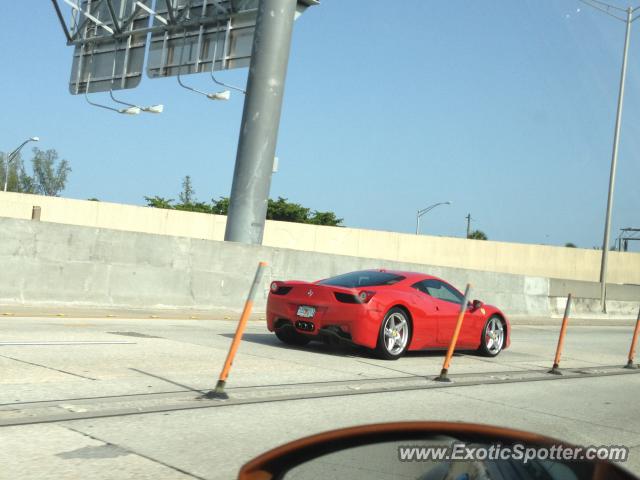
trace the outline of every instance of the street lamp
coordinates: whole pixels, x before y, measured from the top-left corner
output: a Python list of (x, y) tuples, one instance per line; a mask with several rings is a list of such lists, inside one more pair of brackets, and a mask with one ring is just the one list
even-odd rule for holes
[(416, 221), (416, 235), (419, 235), (420, 219), (421, 217), (433, 209), (440, 205), (449, 205), (453, 202), (449, 201), (445, 201), (447, 202), (440, 202), (429, 206), (421, 210), (417, 210)]
[(5, 179), (3, 192), (7, 192), (8, 183), (9, 169), (10, 163), (17, 155), (20, 151), (27, 143), (32, 142), (38, 142), (40, 137), (34, 136), (24, 141), (23, 143), (14, 150), (6, 157), (5, 164)]
[(113, 90), (109, 91), (111, 99), (115, 102), (130, 107), (123, 109), (116, 109), (117, 112), (123, 114), (136, 115), (140, 113), (141, 111), (149, 113), (158, 114), (162, 113), (164, 108), (164, 104), (160, 104), (148, 106), (141, 106), (133, 104), (117, 99), (113, 94)]
[(177, 80), (179, 85), (184, 88), (195, 93), (202, 95), (206, 97), (211, 100), (217, 100), (226, 101), (230, 99), (231, 95), (230, 90), (225, 90), (220, 92), (208, 93), (192, 87), (183, 83), (180, 74), (178, 70)]
[[(183, 83), (181, 77), (181, 67), (179, 67), (177, 71), (177, 79), (178, 83), (181, 87), (206, 97), (211, 100), (226, 101), (230, 99), (231, 93), (228, 89), (220, 92), (208, 93), (192, 87)], [(223, 84), (215, 79), (213, 72), (216, 63), (217, 53), (217, 41), (216, 39), (214, 52), (213, 56), (211, 76), (213, 81), (217, 84), (236, 90), (239, 90), (246, 94), (244, 90), (238, 88)], [(184, 32), (182, 47), (180, 51), (180, 58), (179, 65), (183, 65), (182, 59), (184, 51), (186, 50), (186, 29)]]
[(602, 312), (606, 314), (606, 283), (609, 245), (610, 237), (611, 218), (619, 144), (621, 125), (627, 66), (629, 44), (631, 29), (631, 24), (640, 17), (640, 15), (635, 17), (633, 15), (640, 7), (623, 9), (614, 5), (607, 4), (602, 1), (586, 0), (579, 0), (583, 3), (603, 12), (612, 17), (625, 23), (626, 29), (618, 96), (616, 120), (615, 125), (608, 194), (601, 262), (600, 278), (601, 288), (601, 304)]
[(137, 106), (129, 106), (126, 108), (115, 108), (110, 106), (97, 103), (90, 100), (87, 93), (88, 87), (84, 94), (86, 102), (93, 106), (108, 110), (113, 111), (120, 114), (127, 115), (136, 115), (141, 114), (142, 108)]

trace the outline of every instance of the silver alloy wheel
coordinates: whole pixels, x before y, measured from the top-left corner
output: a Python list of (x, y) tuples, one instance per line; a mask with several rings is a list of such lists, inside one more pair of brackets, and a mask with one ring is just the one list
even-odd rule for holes
[(406, 318), (401, 312), (394, 312), (389, 315), (386, 320), (384, 326), (384, 345), (386, 350), (392, 355), (398, 355), (403, 352), (407, 344), (409, 337), (409, 326)]
[(492, 317), (487, 324), (484, 337), (487, 350), (493, 355), (495, 355), (501, 351), (504, 341), (504, 327), (501, 320), (496, 317)]

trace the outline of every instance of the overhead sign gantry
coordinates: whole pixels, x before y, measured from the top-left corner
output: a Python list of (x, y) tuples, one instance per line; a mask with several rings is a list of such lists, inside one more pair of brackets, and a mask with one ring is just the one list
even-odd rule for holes
[[(113, 91), (135, 88), (139, 85), (145, 65), (149, 78), (176, 76), (181, 86), (215, 100), (228, 99), (229, 91), (208, 94), (185, 85), (181, 79), (182, 75), (208, 72), (215, 83), (246, 93), (225, 236), (225, 240), (257, 244), (262, 242), (273, 165), (294, 20), (310, 6), (319, 4), (316, 0), (51, 0), (68, 44), (74, 46), (74, 51), (69, 89), (72, 94), (84, 94), (91, 105), (127, 114), (136, 114), (142, 111), (157, 113), (162, 112), (162, 105), (142, 107), (116, 99)], [(250, 66), (246, 89), (228, 86), (215, 78), (214, 71)], [(129, 108), (119, 108), (89, 100), (88, 93), (108, 92), (113, 101)], [(68, 23), (62, 10), (65, 5), (70, 11)]]

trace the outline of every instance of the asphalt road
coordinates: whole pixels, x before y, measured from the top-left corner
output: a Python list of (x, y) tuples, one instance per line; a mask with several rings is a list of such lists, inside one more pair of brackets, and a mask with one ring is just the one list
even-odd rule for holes
[(298, 349), (283, 346), (260, 322), (250, 322), (226, 389), (232, 400), (225, 402), (196, 400), (214, 386), (236, 326), (230, 321), (27, 318), (8, 317), (0, 321), (0, 479), (74, 478), (119, 479), (234, 478), (239, 467), (253, 456), (287, 441), (329, 429), (368, 423), (407, 420), (442, 420), (479, 422), (538, 432), (581, 445), (625, 445), (632, 449), (626, 467), (640, 475), (640, 374), (614, 375), (625, 362), (633, 327), (570, 326), (561, 365), (567, 374), (561, 378), (543, 374), (552, 364), (559, 326), (514, 326), (511, 348), (493, 360), (462, 352), (454, 357), (451, 368), (454, 385), (436, 388), (431, 380), (440, 370), (443, 352), (412, 353), (395, 362), (381, 361), (356, 348), (332, 348), (320, 344)]

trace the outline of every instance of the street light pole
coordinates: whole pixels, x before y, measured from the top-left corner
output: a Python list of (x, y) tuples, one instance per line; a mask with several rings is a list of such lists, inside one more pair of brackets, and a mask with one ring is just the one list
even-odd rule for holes
[(633, 15), (634, 10), (630, 6), (626, 11), (626, 30), (620, 81), (613, 145), (607, 204), (602, 252), (600, 276), (601, 290), (601, 294), (600, 298), (601, 302), (602, 312), (606, 314), (606, 287), (609, 243), (610, 239), (611, 217), (612, 210), (616, 171), (619, 147), (619, 140), (621, 127), (623, 104), (627, 66), (629, 44), (631, 29), (631, 25), (634, 20)]
[(416, 235), (419, 235), (420, 219), (421, 217), (433, 209), (440, 205), (449, 205), (453, 202), (449, 201), (445, 201), (447, 202), (440, 202), (429, 206), (424, 209), (420, 210), (417, 211), (416, 218)]
[(8, 155), (5, 160), (5, 176), (4, 187), (3, 191), (6, 193), (8, 186), (9, 167), (10, 163), (13, 159), (27, 143), (31, 142), (35, 142), (39, 141), (39, 137), (31, 137), (26, 140), (19, 146)]

